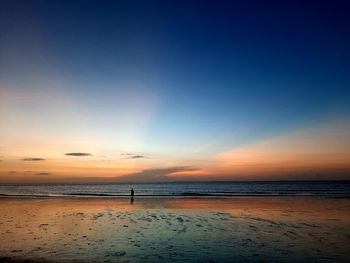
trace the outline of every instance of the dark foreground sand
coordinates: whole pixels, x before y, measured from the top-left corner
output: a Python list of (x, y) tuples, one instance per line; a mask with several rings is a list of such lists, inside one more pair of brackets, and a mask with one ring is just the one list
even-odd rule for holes
[(132, 205), (129, 199), (50, 198), (38, 199), (0, 198), (0, 262), (7, 262), (96, 262), (260, 262), (348, 262), (350, 258), (350, 199), (311, 198), (297, 197), (248, 197), (223, 199), (191, 198), (136, 198)]

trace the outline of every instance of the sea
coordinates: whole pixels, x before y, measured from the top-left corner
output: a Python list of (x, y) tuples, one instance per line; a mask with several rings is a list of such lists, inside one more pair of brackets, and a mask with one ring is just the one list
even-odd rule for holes
[(133, 187), (136, 196), (151, 197), (217, 197), (227, 198), (241, 196), (312, 196), (342, 198), (350, 198), (350, 181), (288, 181), (262, 182), (184, 182), (162, 183), (123, 183), (101, 184), (0, 184), (0, 196), (5, 197), (77, 197), (81, 198), (88, 197), (125, 197), (130, 196), (130, 191)]

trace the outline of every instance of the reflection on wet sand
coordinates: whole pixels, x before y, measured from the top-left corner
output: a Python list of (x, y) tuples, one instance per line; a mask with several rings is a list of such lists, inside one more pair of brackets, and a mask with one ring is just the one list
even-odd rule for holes
[(227, 262), (248, 260), (283, 261), (311, 260), (316, 261), (345, 261), (350, 255), (348, 244), (350, 240), (350, 199), (302, 198), (275, 198), (249, 197), (221, 199), (201, 198), (139, 198), (135, 201), (133, 197), (129, 199), (59, 198), (36, 199), (0, 198), (0, 236), (2, 241), (0, 245), (0, 256), (9, 260), (21, 259), (67, 261), (79, 260), (84, 262), (133, 261), (151, 262), (160, 261), (177, 261), (181, 262), (186, 260)]

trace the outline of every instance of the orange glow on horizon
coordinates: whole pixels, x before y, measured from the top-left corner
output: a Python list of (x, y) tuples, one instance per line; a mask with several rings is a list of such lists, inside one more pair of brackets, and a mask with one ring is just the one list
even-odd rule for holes
[[(119, 179), (128, 180), (128, 176), (138, 174), (140, 180), (145, 176), (161, 171), (161, 180), (169, 181), (184, 180), (196, 181), (229, 180), (243, 180), (308, 179), (322, 179), (326, 178), (343, 179), (349, 179), (350, 169), (350, 122), (345, 122), (341, 125), (330, 123), (321, 127), (303, 130), (242, 147), (209, 155), (203, 155), (200, 161), (197, 154), (196, 160), (189, 154), (180, 158), (175, 155), (167, 156), (158, 154), (158, 158), (148, 158), (138, 154), (136, 159), (129, 158), (117, 151), (108, 151), (88, 146), (79, 148), (94, 153), (88, 156), (65, 156), (64, 148), (74, 152), (74, 148), (68, 142), (67, 146), (62, 138), (50, 145), (48, 140), (29, 140), (25, 144), (25, 139), (17, 141), (9, 140), (5, 141), (3, 149), (6, 154), (6, 158), (2, 157), (0, 164), (0, 182), (41, 182), (102, 181), (118, 181)], [(29, 157), (43, 158), (43, 161), (22, 161)], [(146, 182), (154, 179), (144, 178)]]

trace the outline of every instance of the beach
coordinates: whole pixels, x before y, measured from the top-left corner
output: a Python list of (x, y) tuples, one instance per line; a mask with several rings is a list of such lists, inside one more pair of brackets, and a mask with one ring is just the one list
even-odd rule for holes
[(216, 1), (20, 0), (0, 0), (0, 263), (106, 263), (110, 262), (151, 263), (241, 263), (350, 262), (350, 1), (261, 1)]
[(350, 198), (293, 197), (278, 197), (184, 198), (144, 198), (136, 196), (132, 203), (129, 198), (0, 198), (0, 257), (3, 262), (18, 262), (30, 260), (34, 262), (187, 262), (191, 261), (198, 262), (293, 262), (297, 261), (326, 262), (346, 262), (350, 257)]

